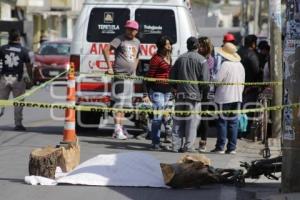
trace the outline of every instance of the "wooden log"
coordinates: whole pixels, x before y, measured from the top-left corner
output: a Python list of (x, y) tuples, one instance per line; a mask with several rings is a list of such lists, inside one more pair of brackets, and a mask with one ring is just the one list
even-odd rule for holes
[(220, 182), (219, 176), (212, 171), (211, 171), (209, 166), (203, 165), (203, 163), (201, 162), (192, 162), (191, 163), (187, 163), (165, 164), (161, 163), (161, 167), (165, 183), (167, 185), (174, 188), (197, 188), (203, 185), (218, 183)]
[(160, 164), (164, 178), (165, 184), (174, 188), (187, 188), (200, 187), (201, 185), (217, 183), (219, 182), (219, 177), (213, 172), (209, 166), (211, 165), (211, 161), (205, 156), (200, 154), (186, 154), (180, 158), (176, 164)]
[(32, 175), (45, 177), (53, 179), (55, 178), (55, 173), (57, 165), (58, 167), (58, 162), (62, 154), (62, 152), (60, 148), (46, 147), (44, 148), (35, 149), (31, 152), (30, 156), (29, 167), (29, 174)]

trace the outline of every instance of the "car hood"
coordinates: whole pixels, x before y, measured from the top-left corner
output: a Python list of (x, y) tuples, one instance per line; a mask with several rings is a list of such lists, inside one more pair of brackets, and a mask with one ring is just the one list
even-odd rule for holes
[(35, 62), (37, 62), (48, 65), (54, 64), (58, 65), (62, 65), (68, 63), (70, 58), (69, 56), (65, 56), (51, 55), (44, 56), (42, 55), (35, 55)]

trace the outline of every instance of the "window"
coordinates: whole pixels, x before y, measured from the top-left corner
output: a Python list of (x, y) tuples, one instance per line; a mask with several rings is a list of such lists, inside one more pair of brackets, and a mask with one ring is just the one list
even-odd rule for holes
[(166, 35), (170, 37), (173, 43), (177, 43), (177, 35), (176, 26), (175, 15), (173, 10), (172, 10), (150, 9), (137, 9), (135, 13), (135, 17), (136, 21), (138, 21), (140, 25), (140, 30), (139, 37), (142, 43), (155, 43), (160, 34)]
[(105, 8), (104, 8), (94, 8), (91, 12), (88, 26), (87, 41), (90, 42), (110, 42), (117, 36), (123, 33), (124, 33), (124, 26), (126, 21), (130, 19), (130, 10), (128, 9)]
[(46, 43), (41, 47), (40, 52), (40, 54), (43, 55), (69, 55), (70, 53), (70, 44), (66, 43)]
[(8, 37), (9, 37), (7, 32), (0, 32), (0, 46), (4, 45), (8, 43)]

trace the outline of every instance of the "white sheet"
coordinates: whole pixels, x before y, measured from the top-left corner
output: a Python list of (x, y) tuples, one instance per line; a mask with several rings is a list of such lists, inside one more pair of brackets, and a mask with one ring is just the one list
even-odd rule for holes
[(43, 177), (37, 176), (26, 176), (24, 179), (25, 183), (27, 184), (36, 186), (37, 185), (52, 186), (57, 185), (57, 182), (55, 180)]
[[(74, 170), (63, 177), (59, 178), (55, 181), (56, 183), (80, 185), (109, 186), (123, 186), (146, 187), (167, 187), (164, 183), (163, 176), (161, 170), (159, 161), (150, 155), (142, 153), (134, 152), (125, 153), (104, 155), (99, 155), (81, 164)], [(38, 184), (46, 185), (42, 183)], [(49, 184), (53, 186), (53, 183)]]

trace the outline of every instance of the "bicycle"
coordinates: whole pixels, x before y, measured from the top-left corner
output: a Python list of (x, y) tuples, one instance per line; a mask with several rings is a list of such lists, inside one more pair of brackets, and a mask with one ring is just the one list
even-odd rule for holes
[(258, 96), (257, 102), (259, 106), (259, 108), (264, 108), (264, 110), (260, 112), (256, 112), (254, 115), (254, 121), (251, 128), (254, 130), (253, 137), (254, 135), (253, 140), (254, 142), (258, 141), (262, 141), (262, 144), (264, 144), (264, 148), (262, 151), (263, 158), (270, 158), (271, 154), (268, 142), (268, 137), (269, 139), (268, 132), (268, 126), (271, 121), (269, 113), (269, 111), (265, 109), (271, 104), (271, 101), (273, 97), (273, 92), (271, 88), (265, 88)]
[(281, 172), (282, 168), (282, 156), (280, 156), (270, 159), (255, 160), (251, 162), (251, 164), (242, 161), (240, 166), (246, 169), (246, 173), (242, 176), (245, 178), (249, 178), (256, 179), (260, 178), (261, 175), (263, 175), (269, 179), (275, 180), (279, 180), (279, 177), (278, 177), (274, 174), (277, 173)]

